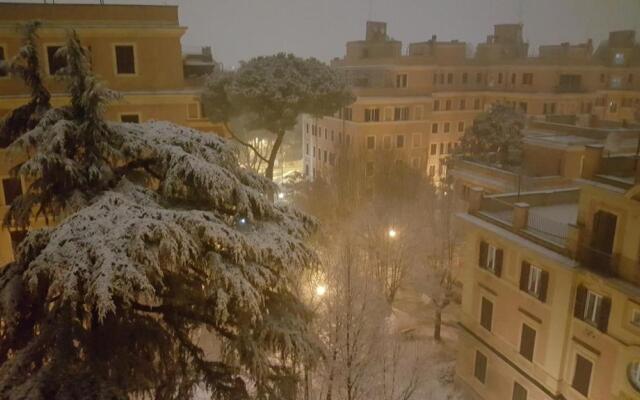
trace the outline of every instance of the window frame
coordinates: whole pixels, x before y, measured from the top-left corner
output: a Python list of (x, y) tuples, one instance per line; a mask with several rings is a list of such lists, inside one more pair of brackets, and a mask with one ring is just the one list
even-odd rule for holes
[[(485, 386), (487, 380), (488, 362), (488, 357), (483, 353), (476, 349), (476, 353), (474, 359), (474, 366), (473, 375), (476, 380)], [(482, 379), (478, 376), (479, 368), (479, 360), (483, 360), (480, 364), (484, 364), (482, 368)], [(481, 355), (481, 358), (477, 357)]]
[(539, 267), (533, 264), (530, 264), (529, 269), (529, 276), (527, 280), (527, 292), (532, 295), (538, 298), (540, 291), (541, 287), (541, 283), (543, 270)]
[[(376, 136), (374, 135), (368, 135), (366, 138), (366, 149), (369, 150), (375, 150), (376, 144)], [(371, 143), (371, 147), (370, 145)]]
[[(570, 387), (575, 391), (586, 398), (588, 398), (592, 388), (592, 384), (595, 366), (595, 361), (591, 357), (587, 356), (582, 352), (576, 351), (574, 355), (573, 369), (572, 378), (571, 377)], [(586, 391), (586, 395), (573, 385), (575, 385), (576, 374), (578, 365), (578, 358), (581, 358), (586, 361), (590, 363), (591, 365), (588, 381), (588, 386)]]
[(519, 390), (523, 391), (524, 395), (524, 400), (528, 399), (528, 393), (527, 389), (523, 385), (516, 381), (514, 381), (514, 384), (512, 394), (512, 400), (521, 400), (519, 396), (517, 398), (516, 395), (516, 388), (520, 388), (517, 390)]
[[(120, 42), (116, 43), (112, 43), (113, 66), (114, 76), (119, 77), (135, 77), (139, 76), (139, 71), (138, 54), (137, 47), (136, 43), (128, 42)], [(133, 63), (134, 73), (122, 73), (118, 72), (117, 47), (126, 47), (132, 47), (133, 51)]]
[[(535, 355), (535, 351), (538, 331), (534, 328), (526, 323), (522, 323), (518, 349), (519, 354), (528, 361), (533, 362), (534, 357)], [(533, 332), (533, 340), (530, 357), (524, 353), (523, 343), (524, 344), (523, 338), (524, 338), (526, 328)]]
[[(599, 322), (600, 313), (602, 309), (603, 299), (604, 301), (604, 296), (597, 293), (591, 290), (587, 289), (587, 293), (585, 299), (585, 304), (583, 312), (583, 321), (595, 326), (597, 326)], [(593, 306), (591, 310), (589, 310), (590, 306), (590, 299), (593, 298), (594, 302)], [(591, 313), (591, 316), (587, 315)]]
[[(44, 67), (45, 76), (48, 77), (54, 77), (56, 76), (56, 72), (55, 71), (52, 75), (51, 70), (51, 64), (49, 58), (49, 53), (48, 49), (51, 47), (58, 47), (60, 48), (65, 46), (65, 42), (46, 42), (48, 43), (43, 43), (44, 57)], [(66, 60), (65, 63), (66, 65)]]
[[(632, 326), (640, 329), (640, 308), (633, 308), (631, 312), (631, 316), (630, 323)], [(636, 315), (638, 316), (636, 322)]]
[(3, 57), (0, 61), (1, 62), (7, 67), (6, 71), (7, 72), (3, 75), (0, 74), (0, 80), (7, 80), (11, 78), (11, 75), (8, 69), (10, 62), (10, 60), (8, 56), (8, 46), (5, 42), (0, 42), (0, 49), (2, 49), (2, 53)]
[[(396, 88), (405, 89), (403, 88), (408, 88), (408, 73), (396, 73)], [(400, 82), (399, 78), (401, 78)], [(401, 85), (398, 84), (401, 83)]]
[(138, 118), (138, 122), (134, 122), (137, 123), (141, 123), (142, 121), (142, 114), (139, 112), (120, 112), (122, 113), (118, 113), (118, 118), (121, 123), (129, 123), (122, 120), (123, 115), (124, 116), (134, 116), (134, 115)]

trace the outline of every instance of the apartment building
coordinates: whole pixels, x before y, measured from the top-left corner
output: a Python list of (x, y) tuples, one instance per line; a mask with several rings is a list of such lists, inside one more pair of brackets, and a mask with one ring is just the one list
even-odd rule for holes
[(640, 127), (603, 126), (593, 127), (576, 125), (572, 119), (562, 118), (563, 122), (554, 122), (530, 120), (522, 131), (523, 136), (520, 163), (516, 165), (502, 165), (470, 156), (457, 156), (449, 173), (456, 193), (464, 200), (468, 200), (471, 187), (481, 188), (485, 194), (549, 190), (570, 187), (579, 187), (582, 175), (593, 175), (592, 169), (599, 163), (600, 156), (608, 159), (609, 171), (602, 171), (601, 179), (615, 180), (617, 174), (627, 175), (634, 168), (633, 159), (628, 155), (634, 155), (638, 150)]
[(371, 153), (381, 150), (390, 150), (396, 160), (412, 166), (437, 180), (447, 172), (441, 161), (449, 155), (467, 127), (471, 126), (475, 117), (493, 104), (501, 103), (523, 111), (529, 118), (544, 118), (548, 116), (578, 116), (587, 121), (633, 121), (636, 107), (640, 104), (640, 50), (633, 31), (610, 32), (609, 39), (594, 49), (592, 41), (574, 45), (567, 43), (540, 47), (536, 56), (530, 56), (528, 44), (523, 41), (523, 26), (519, 24), (495, 25), (493, 34), (470, 56), (467, 44), (460, 41), (439, 41), (435, 35), (427, 41), (410, 44), (404, 49), (402, 42), (388, 37), (386, 23), (368, 21), (365, 40), (347, 42), (345, 56), (332, 62), (333, 66), (343, 73), (352, 86), (357, 98), (354, 104), (335, 116), (318, 119), (307, 117), (303, 119), (303, 141), (304, 171), (310, 178), (329, 175), (339, 153), (349, 146), (368, 157), (367, 174), (375, 173)]
[[(64, 66), (64, 61), (56, 57), (56, 51), (64, 44), (69, 29), (75, 29), (89, 53), (92, 69), (108, 86), (123, 95), (120, 100), (108, 105), (105, 113), (107, 119), (125, 122), (142, 122), (150, 120), (166, 120), (205, 131), (224, 133), (220, 126), (210, 123), (202, 114), (200, 102), (201, 75), (216, 68), (210, 49), (203, 49), (199, 55), (182, 49), (180, 39), (187, 29), (179, 24), (177, 6), (59, 4), (34, 4), (0, 3), (0, 62), (8, 62), (17, 54), (23, 43), (19, 27), (28, 21), (40, 20), (43, 27), (38, 31), (42, 72), (46, 85), (52, 93), (52, 106), (61, 106), (69, 101), (64, 84), (53, 76)], [(4, 72), (0, 74), (0, 117), (28, 101), (29, 91), (19, 79)], [(14, 165), (0, 148), (0, 221), (13, 199), (22, 193), (23, 183), (11, 178), (9, 171)], [(13, 248), (24, 238), (25, 232), (0, 229), (0, 267), (13, 259)]]
[(602, 145), (590, 149), (589, 160), (575, 186), (560, 189), (486, 195), (480, 187), (470, 188), (468, 213), (458, 215), (461, 230), (466, 236), (462, 278), (463, 284), (459, 354), (455, 378), (474, 398), (490, 400), (497, 399), (529, 400), (556, 399), (576, 400), (595, 399), (627, 400), (640, 398), (640, 230), (637, 222), (640, 218), (640, 169), (636, 155), (608, 157)]

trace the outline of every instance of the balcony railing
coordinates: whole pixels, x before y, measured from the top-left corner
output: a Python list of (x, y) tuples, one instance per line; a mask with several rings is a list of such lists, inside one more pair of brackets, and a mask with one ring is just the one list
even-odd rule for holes
[(582, 266), (600, 275), (607, 277), (619, 276), (620, 257), (614, 254), (607, 253), (589, 246), (580, 246), (578, 253), (578, 259)]

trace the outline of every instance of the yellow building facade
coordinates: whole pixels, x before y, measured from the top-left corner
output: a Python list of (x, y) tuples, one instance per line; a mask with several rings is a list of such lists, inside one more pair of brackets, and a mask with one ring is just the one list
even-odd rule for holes
[[(591, 41), (576, 45), (564, 44), (540, 47), (536, 57), (528, 56), (528, 44), (522, 40), (523, 26), (518, 24), (497, 25), (492, 35), (469, 57), (466, 43), (458, 41), (438, 41), (436, 36), (425, 42), (411, 43), (404, 49), (402, 42), (389, 38), (386, 23), (368, 21), (366, 40), (347, 42), (345, 56), (332, 62), (333, 66), (343, 73), (352, 86), (357, 98), (352, 106), (336, 116), (319, 119), (307, 117), (303, 120), (303, 148), (305, 173), (310, 177), (330, 175), (332, 168), (331, 158), (335, 159), (346, 141), (330, 140), (332, 130), (335, 138), (348, 135), (355, 148), (371, 153), (376, 150), (391, 150), (398, 161), (418, 168), (436, 181), (447, 172), (442, 162), (457, 144), (465, 129), (472, 125), (474, 118), (493, 104), (499, 103), (521, 110), (530, 118), (545, 118), (549, 116), (574, 116), (588, 125), (596, 121), (630, 122), (635, 120), (635, 111), (640, 102), (640, 51), (633, 31), (611, 32), (609, 39), (595, 49)], [(323, 136), (313, 136), (319, 130)]]
[[(220, 126), (210, 123), (203, 114), (200, 99), (202, 80), (190, 75), (185, 77), (185, 64), (180, 40), (186, 31), (179, 23), (177, 6), (169, 6), (54, 4), (30, 4), (4, 3), (0, 6), (0, 62), (7, 63), (17, 55), (22, 44), (20, 26), (32, 20), (41, 21), (38, 47), (44, 84), (52, 94), (52, 107), (66, 105), (69, 100), (64, 84), (54, 75), (65, 63), (56, 56), (56, 50), (64, 44), (70, 29), (74, 29), (88, 52), (93, 72), (111, 89), (118, 91), (122, 98), (108, 105), (104, 116), (109, 120), (127, 122), (142, 122), (152, 120), (165, 120), (204, 131), (224, 133)], [(21, 80), (3, 72), (0, 76), (0, 118), (29, 100), (29, 91)], [(0, 148), (0, 219), (4, 216), (6, 208), (12, 199), (22, 191), (22, 185), (11, 177), (9, 171), (14, 164)], [(0, 266), (14, 259), (12, 248), (23, 236), (24, 232), (10, 232), (0, 228)]]
[(620, 170), (621, 160), (612, 160), (600, 154), (573, 184), (563, 189), (501, 194), (486, 196), (480, 187), (472, 188), (469, 194), (469, 212), (459, 215), (460, 228), (466, 235), (463, 274), (463, 288), (457, 380), (474, 398), (490, 400), (497, 399), (531, 400), (565, 399), (570, 400), (598, 399), (627, 400), (640, 398), (640, 226), (640, 176), (635, 156), (630, 157), (635, 168), (611, 178), (612, 164)]

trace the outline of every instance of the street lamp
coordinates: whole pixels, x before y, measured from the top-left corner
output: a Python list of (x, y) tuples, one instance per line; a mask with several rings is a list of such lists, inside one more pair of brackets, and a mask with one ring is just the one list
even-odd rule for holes
[(387, 233), (389, 238), (393, 239), (394, 238), (397, 236), (397, 231), (393, 228), (389, 228), (389, 229)]
[(318, 295), (320, 297), (324, 296), (326, 294), (327, 288), (325, 285), (318, 285), (315, 290), (317, 296)]
[(279, 192), (278, 195), (278, 199), (282, 200), (283, 198), (284, 200), (285, 194), (283, 192)]

